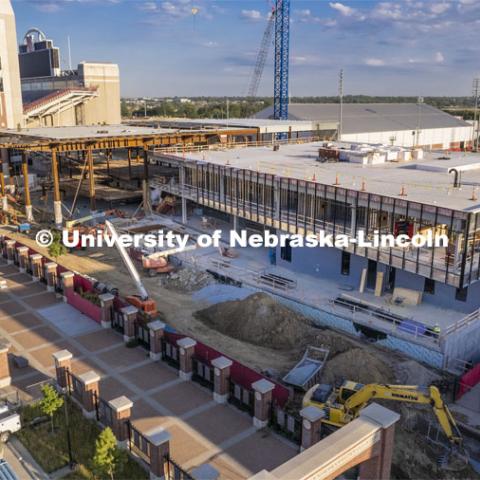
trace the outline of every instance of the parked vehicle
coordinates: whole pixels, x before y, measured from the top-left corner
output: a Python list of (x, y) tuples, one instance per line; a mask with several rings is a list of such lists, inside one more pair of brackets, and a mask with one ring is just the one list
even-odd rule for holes
[(11, 411), (8, 405), (2, 405), (0, 408), (0, 442), (7, 442), (11, 434), (16, 432), (21, 429), (21, 422), (19, 414)]

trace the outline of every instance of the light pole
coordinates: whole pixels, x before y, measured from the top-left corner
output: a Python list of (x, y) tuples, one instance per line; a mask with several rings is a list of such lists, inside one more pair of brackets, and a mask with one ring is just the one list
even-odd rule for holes
[(146, 119), (147, 115), (147, 101), (148, 100), (144, 99), (144, 116)]
[(421, 120), (421, 111), (424, 100), (422, 96), (419, 96), (417, 100), (417, 122), (416, 137), (415, 146), (418, 147), (419, 145), (420, 134)]
[(473, 81), (473, 86), (472, 91), (474, 98), (474, 107), (473, 130), (473, 149), (478, 152), (478, 144), (479, 130), (477, 120), (478, 103), (479, 99), (480, 89), (480, 78), (475, 78)]

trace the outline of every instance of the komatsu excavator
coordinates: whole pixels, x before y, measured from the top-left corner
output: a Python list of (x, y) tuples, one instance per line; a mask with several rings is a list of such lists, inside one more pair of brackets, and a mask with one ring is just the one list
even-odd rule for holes
[(331, 385), (317, 384), (307, 391), (303, 400), (303, 407), (312, 405), (322, 409), (326, 415), (321, 422), (334, 427), (341, 427), (358, 417), (362, 409), (371, 401), (375, 399), (386, 400), (408, 403), (430, 405), (439, 423), (452, 446), (457, 447), (462, 445), (462, 436), (450, 411), (444, 402), (437, 387), (432, 385), (428, 387), (401, 385), (375, 384), (362, 384), (351, 381), (345, 381), (338, 389), (334, 389)]

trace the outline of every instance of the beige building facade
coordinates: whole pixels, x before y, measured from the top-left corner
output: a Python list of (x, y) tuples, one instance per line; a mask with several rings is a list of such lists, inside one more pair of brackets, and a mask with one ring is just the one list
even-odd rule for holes
[(0, 128), (16, 128), (23, 126), (22, 98), (19, 67), (17, 51), (17, 43), (15, 17), (10, 0), (0, 0)]

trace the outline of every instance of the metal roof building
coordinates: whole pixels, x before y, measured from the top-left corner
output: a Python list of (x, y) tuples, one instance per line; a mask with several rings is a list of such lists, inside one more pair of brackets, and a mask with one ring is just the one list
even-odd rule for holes
[[(342, 140), (347, 141), (367, 143), (379, 143), (409, 147), (418, 145), (433, 149), (462, 149), (469, 146), (473, 135), (472, 125), (464, 121), (427, 104), (403, 103), (377, 103), (361, 104), (343, 104), (342, 127)], [(294, 120), (310, 121), (316, 123), (338, 122), (340, 114), (339, 104), (293, 103), (289, 105), (289, 119)], [(263, 110), (256, 115), (259, 118), (270, 118), (273, 114), (273, 106)]]

